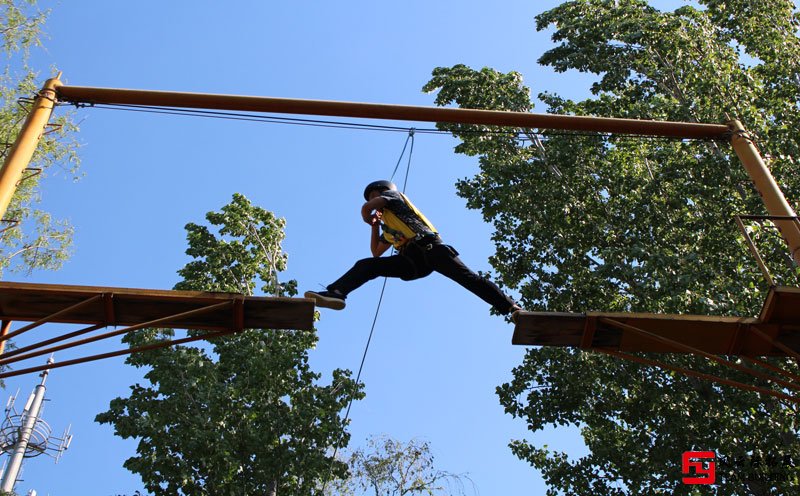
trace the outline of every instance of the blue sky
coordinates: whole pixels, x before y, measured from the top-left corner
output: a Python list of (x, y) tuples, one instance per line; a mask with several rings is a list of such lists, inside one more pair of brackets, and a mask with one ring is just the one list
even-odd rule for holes
[[(547, 89), (575, 99), (585, 97), (591, 79), (577, 73), (555, 74), (535, 62), (552, 44), (547, 33), (536, 33), (533, 16), (561, 2), (546, 1), (270, 2), (161, 1), (113, 2), (77, 0), (68, 2), (41, 1), (42, 8), (52, 8), (44, 50), (35, 50), (32, 61), (44, 81), (57, 66), (66, 84), (423, 105), (431, 105), (434, 97), (419, 91), (435, 67), (457, 64), (520, 71), (534, 94)], [(54, 174), (43, 182), (43, 208), (72, 223), (76, 230), (73, 256), (58, 273), (6, 274), (11, 281), (169, 289), (179, 280), (176, 272), (187, 262), (184, 224), (202, 221), (206, 211), (220, 209), (236, 191), (287, 220), (285, 249), (290, 257), (285, 279), (298, 279), (301, 290), (329, 283), (369, 251), (369, 229), (358, 216), (364, 184), (391, 174), (406, 134), (313, 128), (90, 109), (78, 110), (83, 178), (75, 183), (66, 173)], [(586, 452), (575, 429), (560, 428), (531, 436), (523, 423), (504, 415), (494, 391), (520, 362), (525, 349), (510, 345), (512, 327), (489, 313), (488, 305), (437, 274), (415, 282), (390, 281), (363, 374), (367, 396), (352, 407), (352, 448), (363, 444), (369, 435), (387, 435), (402, 440), (417, 438), (431, 442), (438, 469), (468, 474), (481, 494), (527, 495), (544, 493), (545, 487), (538, 473), (510, 453), (507, 443), (524, 437), (579, 456)], [(143, 485), (121, 465), (135, 451), (135, 442), (122, 440), (92, 419), (143, 376), (118, 358), (53, 371), (44, 416), (57, 432), (72, 423), (75, 440), (58, 466), (42, 458), (27, 461), (18, 492), (36, 489), (39, 495), (81, 494), (85, 496), (131, 494)], [(453, 154), (454, 139), (439, 135), (417, 135), (407, 193), (474, 270), (489, 270), (491, 228), (455, 194), (454, 182), (477, 172), (476, 159)], [(317, 326), (321, 341), (311, 355), (312, 365), (327, 378), (334, 367), (357, 370), (381, 286), (376, 280), (352, 294), (344, 312), (325, 311)], [(21, 403), (38, 379), (29, 376), (7, 380), (7, 394), (20, 389)], [(118, 349), (119, 342), (106, 342), (82, 351), (86, 353)], [(661, 1), (652, 5), (672, 8), (680, 2)], [(429, 128), (428, 123), (388, 123)]]

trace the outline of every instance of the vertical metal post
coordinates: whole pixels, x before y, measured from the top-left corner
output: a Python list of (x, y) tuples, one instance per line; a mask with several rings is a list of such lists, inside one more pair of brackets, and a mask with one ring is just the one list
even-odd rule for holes
[[(0, 483), (0, 493), (11, 493), (17, 480), (28, 445), (34, 428), (38, 420), (45, 392), (45, 382), (50, 370), (45, 370), (41, 375), (42, 378), (40, 384), (36, 386), (30, 396), (22, 414), (22, 424), (14, 449)], [(48, 364), (53, 363), (53, 358), (48, 359)]]
[(4, 217), (15, 191), (24, 171), (30, 162), (39, 140), (43, 133), (55, 105), (57, 88), (62, 84), (60, 80), (61, 72), (56, 77), (48, 80), (34, 100), (32, 108), (21, 128), (16, 140), (0, 169), (0, 220)]
[[(12, 321), (10, 320), (2, 320), (2, 324), (0, 326), (0, 339), (8, 334)], [(6, 345), (6, 340), (2, 340), (0, 343), (0, 355), (4, 354), (5, 343)]]
[[(745, 167), (771, 216), (796, 217), (796, 213), (787, 201), (771, 173), (764, 162), (758, 150), (739, 120), (731, 120), (728, 125), (732, 133), (731, 143), (736, 153)], [(790, 253), (796, 264), (800, 265), (800, 224), (796, 220), (777, 220), (773, 221), (790, 249)]]

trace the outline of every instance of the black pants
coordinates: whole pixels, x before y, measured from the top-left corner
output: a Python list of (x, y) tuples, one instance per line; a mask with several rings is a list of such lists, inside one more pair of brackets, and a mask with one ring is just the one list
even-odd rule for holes
[(453, 280), (487, 302), (502, 314), (508, 314), (516, 303), (503, 293), (497, 285), (473, 272), (458, 257), (458, 253), (451, 247), (442, 243), (437, 236), (435, 239), (408, 243), (399, 254), (383, 257), (373, 257), (360, 260), (340, 278), (326, 288), (337, 291), (345, 296), (365, 283), (378, 277), (395, 277), (404, 280), (412, 280), (424, 277), (435, 271)]

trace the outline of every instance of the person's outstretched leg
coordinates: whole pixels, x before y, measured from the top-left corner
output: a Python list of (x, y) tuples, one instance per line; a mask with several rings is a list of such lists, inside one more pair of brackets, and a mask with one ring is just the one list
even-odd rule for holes
[(427, 253), (428, 264), (436, 271), (453, 280), (492, 306), (500, 313), (504, 315), (520, 309), (514, 300), (504, 294), (496, 284), (472, 271), (458, 258), (458, 254), (452, 247), (442, 244), (432, 244)]
[(399, 255), (393, 255), (386, 257), (371, 257), (357, 261), (351, 269), (334, 282), (327, 286), (327, 291), (307, 291), (304, 296), (315, 299), (317, 306), (339, 310), (345, 308), (345, 300), (348, 294), (370, 280), (380, 277), (396, 277), (408, 280), (416, 277), (416, 269), (412, 261), (406, 257)]

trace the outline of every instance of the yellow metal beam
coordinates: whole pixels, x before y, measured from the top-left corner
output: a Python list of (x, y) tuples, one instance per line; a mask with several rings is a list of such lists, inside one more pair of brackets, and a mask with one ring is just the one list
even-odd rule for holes
[(54, 78), (49, 79), (34, 100), (32, 108), (22, 126), (15, 142), (8, 154), (0, 170), (0, 220), (4, 217), (15, 191), (24, 171), (28, 166), (51, 115), (56, 99), (56, 88), (61, 84), (60, 73)]
[(71, 86), (60, 86), (58, 90), (59, 99), (77, 103), (118, 104), (278, 113), (429, 122), (443, 122), (503, 126), (518, 128), (551, 129), (644, 135), (684, 138), (723, 138), (729, 131), (726, 125), (560, 115), (518, 112), (367, 103), (295, 99), (249, 96), (87, 87)]

